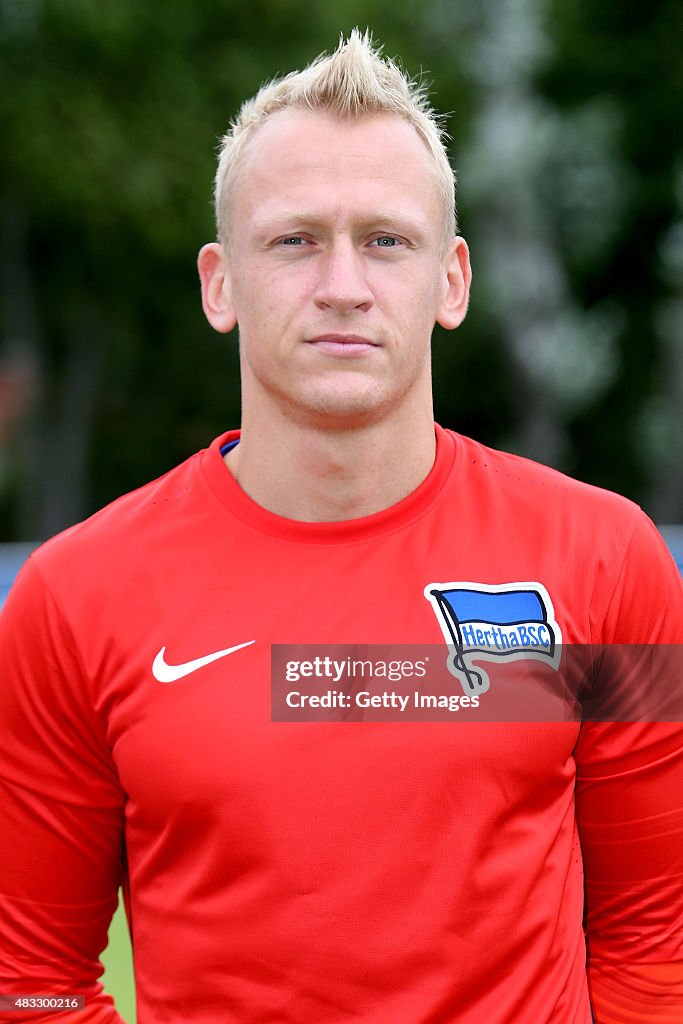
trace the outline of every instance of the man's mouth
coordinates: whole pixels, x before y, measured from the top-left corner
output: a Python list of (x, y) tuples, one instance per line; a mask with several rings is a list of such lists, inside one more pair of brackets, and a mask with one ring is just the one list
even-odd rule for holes
[(335, 356), (348, 357), (363, 355), (378, 347), (377, 343), (368, 338), (359, 335), (330, 333), (307, 339), (307, 343), (319, 350)]

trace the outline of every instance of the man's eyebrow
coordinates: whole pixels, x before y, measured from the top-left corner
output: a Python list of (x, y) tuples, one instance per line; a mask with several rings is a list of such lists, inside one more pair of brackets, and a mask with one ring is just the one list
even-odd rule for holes
[[(418, 210), (414, 212), (406, 210), (386, 207), (360, 212), (350, 218), (353, 226), (362, 230), (396, 229), (409, 234), (421, 234), (426, 231), (431, 221), (426, 211)], [(264, 210), (261, 216), (255, 216), (256, 227), (259, 232), (285, 230), (295, 226), (302, 227), (326, 227), (330, 224), (328, 215), (316, 210), (301, 207), (274, 211)]]

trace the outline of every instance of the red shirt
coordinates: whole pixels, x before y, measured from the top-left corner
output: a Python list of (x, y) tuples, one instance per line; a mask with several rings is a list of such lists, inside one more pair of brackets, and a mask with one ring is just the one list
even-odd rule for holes
[[(176, 469), (44, 545), (29, 559), (0, 616), (0, 789), (5, 822), (0, 833), (0, 992), (85, 992), (89, 1011), (73, 1015), (74, 1022), (118, 1020), (96, 980), (118, 886), (124, 878), (132, 931), (140, 1023), (345, 1024), (590, 1024), (589, 990), (598, 1024), (636, 1020), (680, 1024), (683, 1019), (683, 777), (680, 723), (466, 722), (464, 709), (446, 722), (357, 720), (278, 722), (271, 721), (271, 644), (430, 644), (448, 654), (443, 623), (424, 591), (436, 583), (483, 593), (536, 592), (561, 644), (683, 644), (683, 595), (678, 572), (650, 520), (627, 500), (437, 428), (437, 461), (424, 484), (397, 505), (361, 520), (311, 524), (282, 519), (255, 505), (240, 489), (220, 458), (226, 435)], [(155, 657), (176, 666), (243, 645), (169, 683), (154, 678)]]

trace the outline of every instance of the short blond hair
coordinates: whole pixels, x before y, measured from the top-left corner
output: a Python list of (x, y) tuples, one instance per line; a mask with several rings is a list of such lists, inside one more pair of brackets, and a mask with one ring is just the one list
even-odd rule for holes
[(443, 117), (435, 112), (428, 100), (427, 87), (423, 82), (409, 78), (395, 62), (381, 55), (382, 48), (374, 44), (370, 33), (354, 29), (346, 41), (342, 37), (334, 54), (322, 54), (304, 69), (265, 83), (254, 97), (244, 103), (222, 140), (215, 182), (215, 207), (218, 238), (225, 245), (229, 240), (229, 200), (245, 145), (259, 126), (273, 113), (288, 108), (302, 108), (350, 119), (382, 113), (395, 113), (409, 123), (423, 140), (434, 163), (439, 191), (444, 205), (444, 239), (456, 235), (455, 194), (455, 176), (444, 145), (447, 139)]

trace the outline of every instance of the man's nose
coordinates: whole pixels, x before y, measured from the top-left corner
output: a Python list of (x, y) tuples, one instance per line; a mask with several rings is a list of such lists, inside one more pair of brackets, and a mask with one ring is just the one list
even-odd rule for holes
[(357, 249), (354, 244), (347, 240), (339, 240), (333, 244), (320, 262), (320, 275), (317, 283), (315, 299), (317, 306), (322, 309), (330, 309), (345, 315), (355, 310), (366, 311), (374, 304), (374, 296), (369, 285), (362, 255)]

